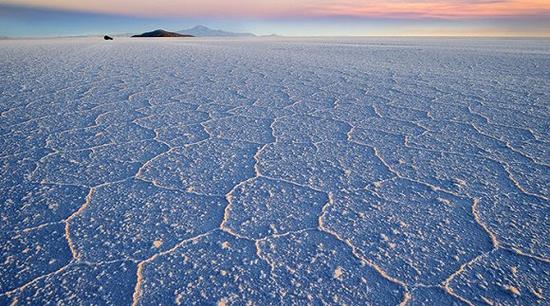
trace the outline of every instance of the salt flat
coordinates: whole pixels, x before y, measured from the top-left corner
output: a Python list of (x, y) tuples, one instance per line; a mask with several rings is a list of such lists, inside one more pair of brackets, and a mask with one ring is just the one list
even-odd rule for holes
[(459, 304), (531, 305), (548, 303), (550, 288), (550, 41), (533, 39), (369, 38), (122, 39), (107, 42), (89, 39), (0, 40), (0, 304), (133, 304), (258, 304), (436, 305)]

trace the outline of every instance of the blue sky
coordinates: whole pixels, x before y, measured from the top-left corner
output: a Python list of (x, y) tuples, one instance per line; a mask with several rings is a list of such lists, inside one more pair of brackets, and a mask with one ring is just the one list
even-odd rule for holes
[(106, 12), (88, 8), (67, 7), (28, 6), (14, 5), (5, 0), (0, 0), (0, 36), (21, 37), (86, 35), (128, 33), (138, 33), (159, 28), (175, 31), (201, 24), (226, 30), (252, 32), (259, 35), (276, 34), (295, 36), (381, 35), (438, 35), (493, 36), (550, 36), (550, 18), (544, 7), (538, 12), (523, 12), (519, 14), (469, 15), (467, 10), (460, 14), (448, 16), (442, 11), (437, 14), (423, 14), (420, 8), (413, 12), (402, 11), (392, 13), (368, 12), (350, 13), (349, 9), (344, 14), (336, 8), (336, 13), (328, 13), (319, 9), (314, 9), (310, 12), (297, 12), (286, 10), (279, 14), (265, 14), (250, 12), (223, 15), (201, 11), (200, 16), (188, 12), (179, 14), (156, 12), (147, 14), (131, 11), (120, 11)]

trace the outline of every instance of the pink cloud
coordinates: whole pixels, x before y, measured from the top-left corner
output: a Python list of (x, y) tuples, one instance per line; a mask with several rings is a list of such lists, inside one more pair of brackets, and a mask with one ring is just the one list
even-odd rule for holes
[(141, 0), (96, 0), (92, 1), (80, 0), (0, 0), (0, 2), (12, 4), (75, 10), (145, 16), (182, 16), (252, 17), (265, 18), (292, 16), (314, 17), (323, 16), (387, 17), (410, 18), (462, 18), (539, 15), (550, 15), (550, 1), (546, 0), (418, 0), (413, 1), (393, 0), (384, 1), (372, 0), (278, 0), (237, 0), (233, 1), (221, 0), (188, 0), (184, 1), (168, 0), (147, 1)]

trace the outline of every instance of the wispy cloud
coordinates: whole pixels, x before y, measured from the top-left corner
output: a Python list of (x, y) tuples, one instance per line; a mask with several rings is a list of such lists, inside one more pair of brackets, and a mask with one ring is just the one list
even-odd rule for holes
[(423, 18), (454, 18), (499, 17), (541, 15), (550, 15), (550, 1), (546, 0), (414, 0), (410, 1), (398, 0), (287, 0), (235, 0), (231, 1), (223, 0), (188, 0), (184, 1), (164, 0), (149, 1), (141, 0), (93, 0), (0, 0), (0, 3), (45, 7), (93, 12), (112, 13), (151, 17), (170, 16), (174, 17), (207, 16), (222, 17), (220, 16), (271, 18), (288, 16), (305, 17), (339, 16), (376, 17)]
[(512, 0), (416, 0), (412, 1), (388, 0), (382, 3), (374, 0), (264, 0), (242, 0), (238, 1), (216, 0), (187, 0), (183, 3), (170, 0), (145, 1), (141, 0), (96, 0), (92, 1), (34, 0), (17, 0), (18, 5), (14, 5), (12, 0), (0, 0), (0, 36), (47, 36), (116, 33), (137, 33), (158, 28), (170, 30), (179, 30), (199, 24), (241, 32), (253, 32), (257, 34), (277, 34), (302, 36), (333, 35), (412, 35), (501, 36), (550, 36), (550, 1)]
[(417, 18), (451, 18), (500, 17), (539, 15), (550, 15), (550, 1), (532, 0), (442, 0), (403, 1), (401, 0), (379, 1), (375, 1), (366, 0), (362, 1), (335, 1), (311, 10), (310, 13), (316, 15), (347, 15), (345, 16), (386, 17)]

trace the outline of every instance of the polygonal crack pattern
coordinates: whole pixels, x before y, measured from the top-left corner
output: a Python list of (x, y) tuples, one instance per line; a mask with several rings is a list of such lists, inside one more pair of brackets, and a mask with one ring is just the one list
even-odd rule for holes
[(463, 304), (520, 305), (542, 304), (550, 298), (549, 192), (550, 170), (550, 76), (550, 61), (548, 41), (526, 40), (512, 46), (510, 41), (363, 39), (263, 40), (129, 41), (122, 39), (108, 45), (89, 40), (1, 41), (0, 98), (0, 303), (41, 304), (217, 304), (321, 304), (424, 305)]

